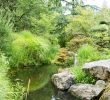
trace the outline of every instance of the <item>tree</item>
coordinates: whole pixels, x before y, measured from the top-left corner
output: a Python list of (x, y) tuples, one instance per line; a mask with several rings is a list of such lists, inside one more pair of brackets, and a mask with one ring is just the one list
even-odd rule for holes
[(40, 14), (43, 13), (48, 13), (48, 10), (46, 6), (44, 1), (42, 0), (18, 0), (17, 4), (16, 5), (16, 9), (14, 15), (15, 13), (15, 27), (18, 29), (16, 30), (29, 29), (32, 27), (31, 22), (31, 18), (33, 17), (37, 19), (41, 18), (40, 17)]

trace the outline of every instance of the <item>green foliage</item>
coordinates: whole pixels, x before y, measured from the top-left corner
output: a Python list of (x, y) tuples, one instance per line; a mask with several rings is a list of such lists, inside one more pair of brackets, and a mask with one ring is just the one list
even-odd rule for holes
[(12, 20), (11, 12), (7, 9), (9, 11), (7, 11), (4, 9), (0, 9), (0, 36), (4, 36), (8, 35), (11, 31), (12, 33), (13, 23), (11, 22)]
[(21, 84), (17, 82), (16, 84), (12, 85), (12, 89), (11, 87), (12, 91), (10, 94), (12, 95), (9, 97), (9, 100), (23, 100), (24, 94), (25, 89), (24, 88)]
[(0, 7), (4, 8), (8, 8), (12, 11), (15, 10), (15, 7), (17, 0), (4, 0), (6, 1), (0, 0)]
[(90, 30), (93, 32), (107, 32), (109, 29), (107, 25), (103, 24), (104, 25), (99, 25), (95, 26)]
[(92, 84), (90, 83), (94, 84), (95, 82), (95, 81), (94, 77), (89, 74), (88, 74), (83, 71), (81, 66), (75, 66), (71, 68), (71, 72), (72, 72), (74, 76), (75, 74), (76, 79), (76, 83), (89, 83)]
[(42, 16), (39, 15), (42, 13), (48, 13), (47, 10), (46, 6), (45, 5), (43, 0), (17, 0), (16, 5), (16, 9), (14, 14), (15, 16), (15, 26), (17, 31), (20, 30), (26, 29), (29, 30), (32, 26), (32, 24), (31, 24), (33, 20), (34, 17), (34, 19), (38, 19)]
[(98, 48), (109, 48), (110, 46), (109, 40), (110, 42), (109, 33), (107, 32), (96, 32), (94, 33), (93, 31), (93, 37), (95, 41), (93, 42), (98, 46), (100, 47)]
[(15, 40), (13, 40), (12, 44), (11, 59), (11, 63), (13, 67), (31, 66), (34, 65), (34, 66), (39, 64), (43, 64), (46, 63), (44, 64), (50, 63), (53, 58), (55, 55), (58, 48), (58, 45), (53, 45), (46, 39), (45, 38), (36, 36), (27, 31), (24, 31), (18, 34), (17, 35), (16, 33)]
[(108, 24), (109, 24), (110, 11), (110, 9), (102, 9), (96, 14), (95, 19), (95, 21), (98, 23), (102, 22), (100, 21), (105, 21), (107, 25)]
[(67, 16), (61, 15), (57, 16), (56, 17), (54, 20), (54, 28), (51, 32), (52, 34), (56, 34), (58, 38), (60, 46), (63, 47), (67, 46), (66, 45), (67, 38), (67, 34), (65, 32), (65, 28), (68, 23), (68, 21), (66, 17)]
[(93, 44), (93, 38), (89, 37), (88, 37), (81, 35), (76, 34), (76, 37), (74, 34), (74, 36), (67, 44), (68, 49), (72, 51), (76, 52), (78, 48), (82, 45), (87, 44)]
[(7, 61), (5, 56), (3, 55), (5, 54), (0, 54), (0, 88), (1, 86), (0, 91), (0, 99), (2, 100), (6, 100), (6, 99), (8, 95), (9, 90), (10, 92), (9, 82), (8, 78), (6, 76), (8, 69), (8, 61)]
[(84, 9), (78, 8), (79, 12), (79, 15), (73, 16), (69, 16), (68, 19), (70, 23), (68, 24), (65, 30), (67, 33), (71, 33), (72, 34), (77, 33), (81, 33), (85, 34), (85, 35), (89, 33), (90, 29), (94, 24), (93, 21), (94, 23), (94, 14), (92, 10), (88, 9)]
[(35, 17), (31, 17), (31, 26), (32, 24), (31, 30), (32, 32), (37, 34), (38, 35), (42, 35), (49, 34), (54, 28), (54, 23), (53, 25), (54, 19), (58, 16), (57, 12), (55, 15), (55, 13), (53, 14), (47, 14), (49, 15), (45, 14), (40, 14), (41, 18), (40, 16), (40, 19), (36, 19)]
[[(35, 66), (43, 64), (50, 64), (54, 58), (59, 48), (59, 44), (62, 48), (63, 47), (67, 46), (68, 49), (63, 48), (56, 58), (57, 64), (64, 65), (72, 65), (74, 61), (74, 57), (68, 55), (68, 50), (69, 50), (78, 54), (78, 66), (72, 67), (71, 70), (76, 77), (76, 83), (94, 83), (95, 79), (90, 75), (83, 71), (81, 65), (87, 62), (102, 59), (110, 59), (110, 21), (109, 23), (110, 16), (110, 10), (105, 8), (99, 11), (94, 13), (94, 11), (88, 7), (81, 7), (81, 0), (72, 0), (69, 4), (67, 0), (66, 8), (61, 5), (61, 0), (0, 0), (0, 50), (2, 50), (8, 58), (5, 57), (4, 54), (0, 53), (0, 100), (23, 100), (23, 94), (24, 90), (22, 85), (18, 83), (14, 85), (10, 83), (10, 80), (7, 75), (9, 67), (11, 68), (15, 67), (15, 68)], [(48, 74), (46, 79), (41, 79), (41, 73), (38, 79), (42, 84), (37, 87), (42, 87), (48, 81), (49, 77)], [(69, 15), (65, 15), (65, 10), (71, 6), (70, 11), (73, 12)], [(48, 68), (46, 73), (44, 73), (44, 68), (42, 72), (44, 75), (48, 72)], [(40, 73), (41, 68), (37, 74)], [(28, 31), (22, 31), (24, 30), (30, 30)], [(9, 59), (9, 62), (6, 60)]]
[(79, 64), (82, 64), (89, 61), (94, 61), (99, 59), (100, 57), (100, 55), (96, 48), (92, 47), (94, 46), (86, 45), (84, 45), (78, 49), (78, 60)]
[[(77, 36), (77, 34), (81, 34), (85, 36), (85, 37), (89, 37), (92, 42), (92, 44), (99, 46), (100, 48), (104, 47), (102, 48), (109, 48), (110, 46), (110, 39), (109, 37), (110, 27), (109, 16), (110, 16), (109, 11), (108, 9), (103, 9), (95, 14), (94, 15), (93, 11), (88, 8), (89, 9), (81, 8), (77, 8), (79, 14), (74, 16), (68, 16), (68, 19), (69, 23), (65, 29), (66, 34), (68, 34), (67, 37), (67, 39), (68, 37), (70, 42), (69, 44), (70, 46), (69, 47), (74, 49), (75, 51), (75, 46), (77, 50), (77, 46), (73, 45), (76, 43), (74, 40), (79, 40), (79, 41), (83, 40), (82, 38), (80, 39), (77, 37), (75, 37), (75, 33)], [(81, 45), (83, 45), (80, 42), (78, 43)], [(90, 42), (89, 44), (91, 44)], [(71, 46), (72, 45), (74, 46)]]
[(102, 59), (109, 59), (110, 57), (110, 49), (106, 48), (102, 48), (102, 50), (100, 50), (101, 57), (99, 58)]
[(0, 49), (5, 50), (7, 46), (8, 40), (9, 42), (9, 37), (12, 31), (13, 25), (11, 11), (10, 13), (9, 9), (0, 9)]
[[(24, 90), (23, 92), (23, 87), (21, 86), (16, 85), (16, 86), (14, 89), (13, 86), (10, 81), (8, 76), (7, 75), (9, 67), (9, 63), (7, 59), (2, 52), (1, 54), (0, 52), (0, 100), (16, 100), (20, 99), (18, 100), (22, 100), (21, 97), (23, 98), (24, 97), (20, 94), (23, 94)], [(14, 91), (18, 89), (19, 89), (19, 91)], [(19, 98), (17, 99), (15, 98)]]

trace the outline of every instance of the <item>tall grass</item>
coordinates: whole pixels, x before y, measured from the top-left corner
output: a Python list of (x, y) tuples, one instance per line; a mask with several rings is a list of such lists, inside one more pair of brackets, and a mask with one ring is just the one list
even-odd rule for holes
[(78, 50), (78, 58), (79, 64), (82, 64), (86, 62), (98, 60), (100, 57), (100, 55), (96, 48), (92, 46), (87, 44), (88, 45), (85, 45), (81, 46)]
[(10, 51), (11, 53), (11, 63), (13, 67), (29, 66), (33, 66), (33, 65), (35, 66), (41, 64), (46, 64), (51, 63), (51, 61), (54, 57), (57, 51), (58, 47), (57, 45), (52, 45), (49, 40), (45, 39), (47, 38), (39, 37), (37, 36), (32, 34), (28, 31), (24, 31), (20, 33), (15, 35), (14, 36), (12, 44), (12, 48), (11, 46), (12, 50)]
[(93, 76), (84, 72), (82, 69), (82, 66), (74, 66), (76, 67), (72, 67), (71, 70), (73, 74), (73, 76), (74, 74), (76, 78), (75, 82), (78, 83), (90, 83), (94, 84), (95, 82), (95, 80)]

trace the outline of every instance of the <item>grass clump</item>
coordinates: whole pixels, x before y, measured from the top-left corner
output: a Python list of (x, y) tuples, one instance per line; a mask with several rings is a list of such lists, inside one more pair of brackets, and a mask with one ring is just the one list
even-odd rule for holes
[(82, 69), (82, 66), (75, 66), (71, 68), (72, 74), (75, 75), (76, 79), (75, 82), (78, 83), (87, 83), (92, 84), (90, 83), (94, 84), (95, 82), (95, 80), (93, 76), (84, 72)]
[(86, 62), (98, 60), (100, 57), (100, 55), (96, 48), (93, 47), (93, 46), (86, 44), (88, 45), (85, 45), (81, 46), (78, 50), (78, 60), (79, 64), (82, 64)]
[(20, 33), (15, 35), (15, 37), (12, 43), (11, 58), (11, 63), (13, 67), (31, 66), (35, 66), (41, 64), (47, 64), (51, 63), (51, 61), (55, 55), (57, 51), (58, 47), (58, 45), (51, 44), (50, 41), (43, 37), (36, 36), (32, 34), (28, 31), (24, 31)]

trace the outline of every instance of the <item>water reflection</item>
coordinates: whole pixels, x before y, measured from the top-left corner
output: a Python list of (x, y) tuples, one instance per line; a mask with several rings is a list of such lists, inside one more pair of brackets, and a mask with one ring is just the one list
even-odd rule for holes
[(12, 80), (13, 78), (15, 82), (15, 80), (20, 80), (20, 82), (21, 82), (25, 85), (23, 86), (27, 88), (28, 82), (30, 78), (30, 84), (29, 88), (30, 86), (29, 90), (30, 90), (27, 100), (78, 100), (72, 97), (68, 94), (65, 92), (58, 90), (51, 84), (50, 79), (51, 75), (57, 71), (58, 67), (56, 66), (43, 66), (37, 69), (26, 69), (20, 70), (15, 73), (15, 75), (12, 75)]
[(11, 76), (12, 81), (17, 81), (15, 80), (19, 81), (18, 80), (23, 83), (24, 87), (26, 87), (27, 89), (28, 82), (30, 78), (30, 91), (33, 91), (38, 90), (46, 85), (50, 79), (50, 76), (57, 71), (58, 67), (53, 65), (50, 66), (42, 66), (38, 68), (28, 68), (20, 70), (16, 72), (12, 75)]
[(78, 100), (76, 99), (65, 91), (66, 92), (58, 90), (51, 84), (51, 83), (50, 81), (47, 85), (42, 88), (42, 89), (31, 92), (30, 93), (28, 96), (28, 100)]

